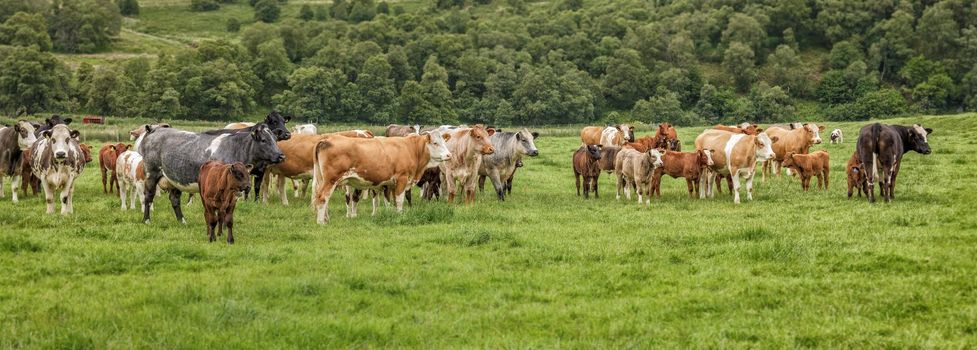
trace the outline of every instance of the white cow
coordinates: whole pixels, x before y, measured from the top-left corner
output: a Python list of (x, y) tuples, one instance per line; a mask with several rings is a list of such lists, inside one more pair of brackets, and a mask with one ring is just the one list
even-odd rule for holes
[(47, 208), (47, 214), (53, 214), (55, 207), (54, 191), (60, 190), (61, 215), (66, 215), (73, 212), (73, 202), (74, 182), (83, 170), (85, 165), (85, 158), (77, 139), (80, 133), (76, 130), (70, 130), (66, 125), (60, 124), (42, 133), (42, 138), (35, 142), (31, 149), (31, 166), (33, 174), (40, 179), (45, 193)]

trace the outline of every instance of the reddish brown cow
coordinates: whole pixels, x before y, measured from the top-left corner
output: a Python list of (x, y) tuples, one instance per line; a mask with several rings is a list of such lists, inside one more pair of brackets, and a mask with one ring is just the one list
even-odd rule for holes
[(755, 124), (750, 124), (748, 127), (744, 128), (734, 126), (716, 125), (713, 128), (713, 129), (726, 131), (736, 133), (740, 133), (748, 135), (756, 135), (764, 130), (760, 128)]
[(652, 193), (661, 198), (660, 189), (662, 175), (666, 174), (674, 178), (682, 177), (686, 179), (689, 195), (693, 198), (699, 194), (699, 186), (700, 176), (704, 167), (713, 165), (712, 154), (713, 150), (699, 150), (695, 152), (682, 152), (666, 151), (662, 160), (664, 165), (654, 171), (652, 182)]
[(864, 171), (864, 167), (860, 160), (856, 150), (846, 164), (846, 170), (848, 186), (848, 199), (852, 198), (854, 188), (857, 188), (859, 197), (861, 197), (863, 193), (868, 194), (865, 184)]
[(657, 148), (660, 142), (657, 136), (645, 136), (637, 139), (633, 142), (624, 143), (624, 147), (630, 147), (641, 152), (645, 152), (652, 148)]
[(581, 183), (580, 178), (583, 177), (583, 195), (586, 200), (589, 196), (589, 191), (593, 190), (595, 198), (599, 198), (598, 189), (598, 181), (601, 170), (599, 163), (601, 156), (601, 149), (600, 145), (581, 146), (572, 156), (573, 169), (576, 182), (577, 195), (580, 196), (581, 192)]
[(822, 150), (807, 154), (796, 154), (792, 152), (788, 152), (785, 156), (783, 162), (783, 166), (787, 167), (799, 174), (802, 183), (802, 187), (806, 192), (810, 187), (810, 181), (813, 176), (818, 177), (818, 188), (827, 190), (829, 185), (829, 171), (830, 165), (828, 152)]
[(655, 136), (656, 143), (655, 148), (660, 148), (673, 151), (681, 151), (681, 144), (678, 138), (676, 129), (668, 123), (660, 123)]
[[(104, 144), (99, 151), (100, 163), (100, 171), (103, 187), (103, 193), (113, 193), (113, 184), (117, 190), (118, 186), (118, 181), (115, 169), (118, 156), (127, 150), (130, 147), (122, 143), (116, 144)], [(108, 181), (107, 189), (106, 187), (107, 179)]]
[(763, 179), (772, 170), (779, 178), (780, 174), (781, 163), (787, 153), (804, 154), (809, 153), (810, 149), (813, 145), (823, 143), (819, 133), (824, 130), (826, 126), (810, 123), (805, 123), (799, 128), (789, 130), (774, 126), (767, 128), (765, 132), (772, 137), (777, 137), (781, 140), (772, 146), (775, 153), (775, 157), (769, 161), (763, 163)]
[(210, 242), (216, 241), (216, 236), (222, 235), (223, 227), (226, 227), (228, 232), (227, 239), (228, 244), (234, 244), (233, 227), (233, 217), (238, 195), (248, 192), (250, 185), (250, 172), (253, 166), (238, 162), (227, 164), (217, 161), (208, 161), (201, 166), (198, 181), (198, 185), (204, 209), (204, 214), (207, 225), (207, 232)]

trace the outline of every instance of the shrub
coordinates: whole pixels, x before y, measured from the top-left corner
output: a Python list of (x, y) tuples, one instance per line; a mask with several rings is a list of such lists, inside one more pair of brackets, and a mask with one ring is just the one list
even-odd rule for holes
[(139, 14), (140, 7), (139, 6), (138, 0), (118, 0), (117, 4), (119, 8), (121, 14), (125, 16), (135, 16)]
[(228, 32), (238, 32), (240, 29), (240, 23), (237, 19), (232, 17), (228, 19), (226, 24), (226, 28)]
[(191, 11), (213, 11), (219, 9), (219, 3), (214, 0), (191, 0), (190, 7)]
[(254, 8), (255, 12), (255, 19), (264, 22), (269, 23), (273, 22), (277, 20), (280, 14), (281, 9), (278, 0), (258, 0), (255, 4)]
[(304, 3), (300, 9), (298, 17), (303, 20), (312, 20), (315, 16), (315, 15), (310, 5)]

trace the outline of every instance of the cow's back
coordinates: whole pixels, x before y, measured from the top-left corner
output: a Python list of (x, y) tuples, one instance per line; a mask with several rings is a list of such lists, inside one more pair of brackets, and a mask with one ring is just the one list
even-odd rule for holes
[(581, 131), (581, 140), (583, 144), (588, 145), (596, 144), (600, 144), (602, 132), (603, 128), (599, 127), (590, 126), (584, 127)]
[(741, 138), (746, 134), (736, 134), (720, 130), (713, 129), (711, 130), (706, 130), (695, 139), (695, 145), (697, 150), (713, 150), (712, 158), (714, 164), (712, 169), (728, 169), (727, 145), (732, 137)]
[(148, 173), (162, 172), (163, 176), (172, 184), (191, 187), (180, 189), (186, 191), (194, 191), (192, 184), (197, 183), (201, 166), (208, 160), (215, 158), (213, 154), (231, 134), (212, 135), (195, 133), (169, 128), (161, 128), (145, 134), (139, 148), (139, 153), (143, 155), (144, 165)]

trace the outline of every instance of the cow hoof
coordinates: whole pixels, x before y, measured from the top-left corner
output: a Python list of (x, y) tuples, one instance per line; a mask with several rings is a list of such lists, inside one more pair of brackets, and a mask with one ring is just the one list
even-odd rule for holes
[(181, 218), (180, 220), (181, 224), (186, 225), (187, 223), (185, 219), (186, 218)]

